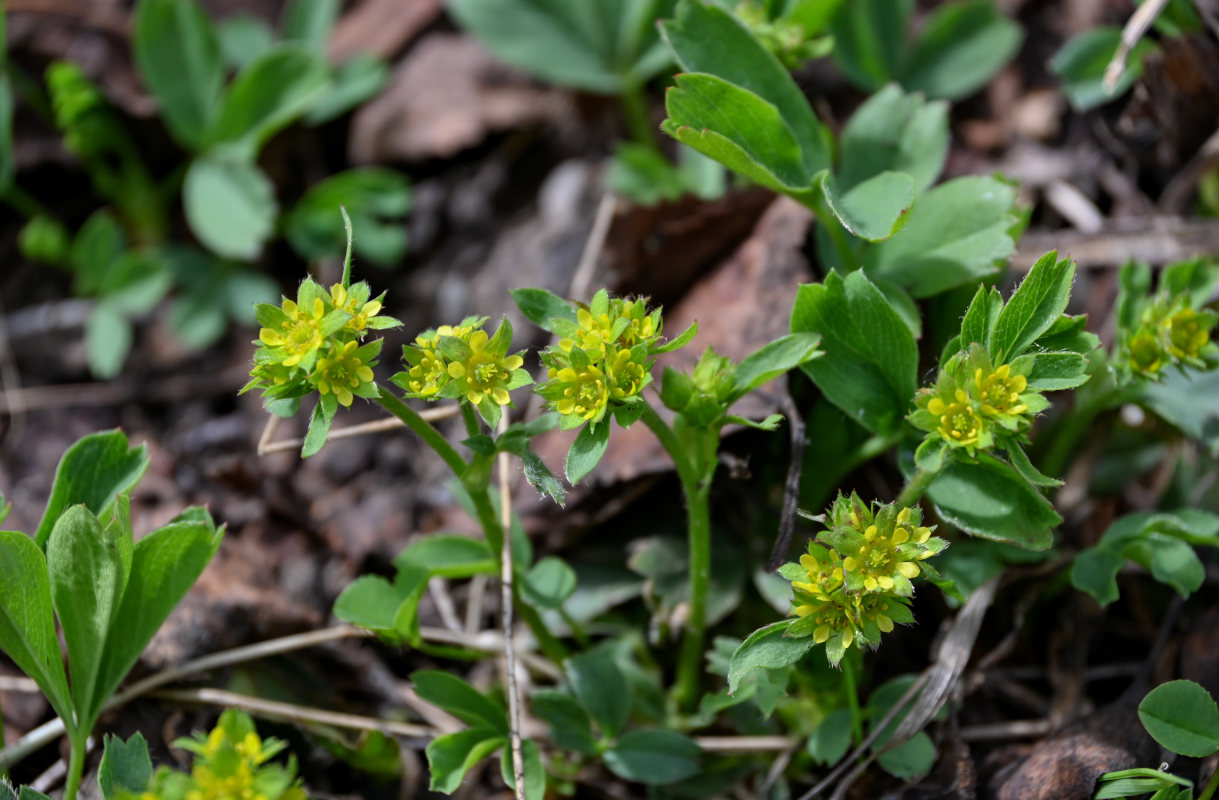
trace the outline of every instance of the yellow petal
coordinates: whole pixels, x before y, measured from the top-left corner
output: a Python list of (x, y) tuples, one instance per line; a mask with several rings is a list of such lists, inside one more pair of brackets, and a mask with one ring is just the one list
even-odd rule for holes
[(830, 629), (828, 625), (821, 625), (814, 630), (813, 637), (815, 643), (821, 644), (827, 641), (830, 635)]
[(882, 615), (878, 615), (875, 619), (876, 623), (882, 632), (887, 633), (891, 632), (894, 627), (894, 623), (889, 617)]
[(919, 575), (920, 571), (919, 567), (913, 562), (907, 561), (898, 563), (897, 568), (898, 572), (908, 579), (913, 579)]

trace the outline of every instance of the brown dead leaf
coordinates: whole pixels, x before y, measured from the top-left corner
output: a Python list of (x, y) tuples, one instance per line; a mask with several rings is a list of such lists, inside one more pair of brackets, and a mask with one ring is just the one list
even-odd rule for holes
[(338, 21), (329, 41), (328, 53), (332, 61), (339, 63), (363, 52), (389, 59), (397, 53), (420, 32), (435, 21), (442, 11), (440, 0), (413, 0), (405, 3), (400, 0), (365, 0)]
[(353, 162), (365, 163), (450, 157), (482, 141), (491, 132), (536, 124), (563, 111), (566, 101), (562, 93), (537, 87), (523, 75), (500, 64), (475, 40), (456, 34), (434, 33), (421, 40), (395, 69), (386, 91), (357, 111), (352, 122), (350, 152)]

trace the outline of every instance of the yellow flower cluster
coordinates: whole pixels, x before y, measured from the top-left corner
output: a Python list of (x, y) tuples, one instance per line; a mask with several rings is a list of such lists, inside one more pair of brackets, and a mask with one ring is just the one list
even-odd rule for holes
[(1029, 428), (1034, 417), (1049, 405), (1041, 393), (1029, 388), (1027, 374), (1033, 363), (1028, 357), (994, 367), (984, 347), (976, 343), (950, 360), (940, 372), (935, 385), (921, 390), (915, 399), (916, 407), (909, 420), (918, 428), (940, 439), (952, 448), (963, 448), (972, 455), (977, 450), (988, 450), (995, 445), (996, 437), (1009, 433), (1021, 433)]
[(1181, 297), (1171, 301), (1161, 296), (1149, 304), (1140, 313), (1138, 327), (1126, 336), (1127, 365), (1131, 371), (1147, 378), (1156, 379), (1163, 368), (1170, 365), (1187, 366), (1205, 369), (1218, 353), (1210, 338), (1210, 332), (1219, 321), (1219, 314), (1209, 310), (1196, 310), (1188, 306), (1187, 298)]
[(925, 561), (945, 549), (947, 541), (932, 536), (932, 528), (921, 525), (921, 510), (917, 507), (898, 508), (890, 503), (874, 511), (863, 504), (856, 494), (846, 497), (839, 495), (826, 514), (828, 529), (811, 542), (798, 564), (787, 564), (779, 571), (792, 582), (793, 604), (791, 613), (795, 618), (784, 634), (790, 637), (812, 636), (815, 643), (826, 644), (829, 663), (836, 665), (853, 643), (878, 645), (882, 634), (892, 631), (895, 624), (914, 621), (907, 602), (914, 592), (911, 580), (925, 573), (934, 576), (935, 572)]
[(521, 353), (508, 354), (513, 332), (510, 324), (505, 319), (490, 337), (483, 329), (487, 317), (468, 317), (456, 326), (443, 326), (420, 333), (412, 345), (403, 346), (403, 356), (408, 368), (390, 379), (410, 396), (423, 399), (464, 399), (479, 410), (480, 414), (492, 425), (499, 420), (500, 406), (511, 405), (510, 391), (534, 382), (524, 367)]
[(221, 717), (217, 727), (207, 734), (196, 733), (193, 738), (180, 740), (174, 744), (196, 755), (189, 775), (162, 767), (155, 775), (148, 789), (139, 795), (127, 795), (124, 800), (306, 800), (307, 796), (295, 776), (295, 761), (290, 759), (287, 767), (268, 762), (287, 746), (281, 741), (274, 739), (263, 740), (258, 734), (250, 717), (242, 712), (227, 710)]
[(372, 369), (380, 352), (381, 340), (360, 345), (369, 330), (392, 328), (400, 324), (396, 319), (381, 315), (382, 298), (371, 299), (369, 286), (363, 282), (348, 286), (336, 284), (327, 291), (311, 279), (306, 279), (300, 286), (295, 300), (284, 298), (279, 306), (260, 304), (255, 309), (261, 327), (250, 381), (241, 391), (260, 388), (268, 400), (300, 398), (316, 390), (331, 408), (335, 405), (350, 406), (355, 396), (375, 397), (377, 392)]
[(649, 312), (643, 299), (610, 298), (605, 289), (596, 293), (588, 305), (575, 307), (574, 319), (554, 318), (551, 322), (554, 332), (559, 338), (557, 344), (540, 354), (549, 379), (538, 387), (538, 392), (561, 416), (561, 428), (571, 429), (587, 423), (599, 423), (614, 403), (622, 403), (640, 394), (651, 380), (650, 369), (654, 361), (653, 346), (659, 341), (662, 325), (660, 309)]

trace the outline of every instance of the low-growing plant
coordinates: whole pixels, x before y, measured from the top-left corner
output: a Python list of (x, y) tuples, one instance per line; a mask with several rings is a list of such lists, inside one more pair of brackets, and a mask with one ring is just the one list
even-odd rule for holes
[[(88, 435), (69, 448), (59, 464), (43, 518), (33, 536), (17, 531), (0, 531), (0, 648), (41, 690), (63, 723), (70, 747), (65, 799), (74, 800), (81, 783), (87, 742), (102, 711), (158, 629), (209, 563), (223, 536), (204, 508), (191, 507), (167, 524), (135, 541), (130, 518), (130, 495), (150, 463), (145, 447), (130, 448), (125, 436), (118, 431)], [(66, 644), (68, 672), (64, 668), (55, 620)]]
[[(36, 214), (21, 232), (25, 257), (70, 270), (76, 295), (99, 298), (85, 326), (88, 361), (95, 374), (108, 378), (119, 371), (132, 342), (131, 319), (146, 313), (172, 293), (171, 327), (186, 345), (198, 348), (213, 344), (233, 322), (248, 325), (250, 303), (274, 297), (274, 285), (251, 267), (274, 235), (281, 232), (303, 258), (341, 255), (344, 245), (330, 221), (341, 204), (361, 224), (360, 255), (377, 264), (397, 263), (406, 248), (401, 222), (409, 203), (408, 183), (400, 173), (382, 168), (359, 168), (333, 175), (311, 188), (282, 216), (273, 183), (256, 162), (261, 148), (274, 133), (297, 120), (316, 126), (344, 113), (381, 89), (388, 71), (384, 62), (364, 54), (334, 68), (326, 61), (325, 44), (339, 8), (334, 0), (296, 0), (285, 7), (279, 42), (263, 22), (239, 16), (216, 26), (193, 0), (144, 0), (134, 9), (134, 61), (174, 142), (190, 155), (183, 164), (164, 175), (156, 175), (132, 138), (127, 124), (76, 64), (56, 61), (48, 68), (46, 81), (56, 125), (107, 206), (94, 213), (74, 235), (52, 216)], [(172, 240), (169, 212), (179, 196), (189, 229), (202, 248)]]
[[(1194, 758), (1208, 758), (1219, 751), (1219, 710), (1213, 697), (1200, 684), (1187, 680), (1176, 680), (1158, 686), (1146, 695), (1138, 707), (1139, 717), (1147, 731), (1162, 747), (1176, 754)], [(1219, 769), (1211, 776), (1200, 794), (1195, 795), (1192, 782), (1167, 772), (1167, 764), (1158, 769), (1138, 768), (1107, 773), (1100, 777), (1101, 784), (1094, 796), (1095, 800), (1136, 796), (1152, 793), (1153, 800), (1211, 800), (1219, 789)]]

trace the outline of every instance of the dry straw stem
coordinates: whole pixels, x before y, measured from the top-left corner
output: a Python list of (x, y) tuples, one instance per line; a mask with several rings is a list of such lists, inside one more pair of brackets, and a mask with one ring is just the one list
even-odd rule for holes
[[(404, 427), (404, 423), (395, 416), (346, 427), (332, 429), (327, 433), (326, 442), (393, 430)], [(300, 448), (305, 441), (302, 437), (271, 442), (271, 439), (281, 419), (272, 415), (268, 419), (258, 442), (257, 453), (261, 456)], [(454, 417), (458, 414), (459, 406), (454, 405), (428, 408), (419, 412), (419, 416), (426, 421), (433, 422)]]
[[(516, 673), (516, 661), (513, 637), (513, 563), (511, 545), (512, 516), (509, 453), (501, 452), (498, 456), (498, 475), (500, 495), (502, 539), (501, 562), (501, 623), (507, 674), (509, 715), (510, 743), (515, 789), (517, 800), (526, 800), (526, 793), (520, 727), (520, 696)], [(508, 413), (503, 413), (499, 422), (499, 433), (506, 431), (508, 426)]]
[(1103, 86), (1106, 92), (1112, 92), (1125, 69), (1128, 56), (1131, 50), (1144, 35), (1167, 4), (1169, 0), (1148, 0), (1139, 6), (1129, 19), (1123, 29), (1118, 47), (1106, 68), (1103, 78)]

